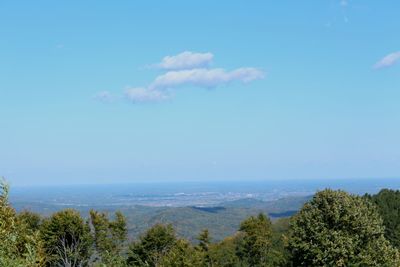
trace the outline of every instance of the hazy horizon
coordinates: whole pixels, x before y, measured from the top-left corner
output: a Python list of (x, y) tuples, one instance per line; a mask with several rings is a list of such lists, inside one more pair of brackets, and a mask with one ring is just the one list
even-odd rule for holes
[[(336, 187), (338, 183), (350, 183), (354, 181), (359, 182), (363, 182), (363, 181), (371, 183), (378, 182), (382, 182), (384, 183), (390, 181), (400, 182), (400, 177), (358, 177), (336, 178), (305, 178), (301, 179), (297, 178), (269, 179), (220, 179), (212, 180), (206, 179), (192, 180), (188, 179), (184, 180), (176, 180), (172, 179), (164, 180), (142, 180), (138, 179), (129, 181), (111, 181), (101, 182), (97, 181), (87, 182), (77, 182), (73, 183), (69, 182), (57, 181), (41, 183), (16, 183), (4, 177), (1, 178), (5, 178), (6, 182), (14, 188), (47, 188), (45, 187), (53, 188), (91, 186), (99, 185), (100, 186), (113, 186), (136, 185), (157, 185), (157, 186), (165, 184), (197, 184), (210, 185), (223, 183), (244, 184), (274, 183), (283, 185), (290, 182), (303, 183), (308, 183), (313, 182), (326, 184), (326, 188), (330, 186)], [(80, 180), (85, 181), (85, 178)]]
[(270, 181), (229, 181), (171, 182), (171, 181), (160, 183), (155, 182), (118, 184), (101, 184), (42, 186), (27, 186), (23, 187), (13, 186), (10, 195), (10, 202), (19, 210), (29, 209), (37, 211), (42, 213), (67, 207), (80, 208), (93, 208), (98, 207), (116, 209), (120, 207), (126, 208), (135, 206), (158, 207), (223, 206), (236, 201), (246, 200), (270, 202), (282, 200), (286, 201), (303, 200), (326, 188), (345, 191), (354, 194), (362, 195), (367, 194), (375, 194), (384, 189), (391, 189), (396, 190), (400, 189), (400, 179), (338, 179), (300, 180), (296, 179), (285, 181), (280, 180)]

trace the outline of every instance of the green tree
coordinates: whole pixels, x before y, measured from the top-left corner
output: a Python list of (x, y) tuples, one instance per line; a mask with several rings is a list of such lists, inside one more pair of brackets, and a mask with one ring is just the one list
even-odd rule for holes
[(54, 214), (49, 218), (45, 219), (42, 224), (40, 230), (41, 238), (43, 241), (46, 253), (48, 257), (48, 266), (55, 266), (59, 265), (64, 266), (87, 266), (88, 264), (91, 251), (92, 241), (90, 233), (90, 229), (88, 223), (85, 223), (77, 211), (70, 209), (65, 209)]
[(373, 205), (361, 197), (352, 195), (342, 191), (334, 191), (328, 189), (317, 193), (311, 201), (305, 204), (298, 214), (292, 220), (288, 247), (292, 256), (292, 261), (294, 266), (399, 266), (397, 251), (392, 248), (389, 243), (384, 237), (384, 229), (381, 218)]
[(200, 251), (196, 250), (187, 240), (179, 239), (181, 240), (177, 240), (173, 247), (162, 257), (159, 266), (168, 267), (199, 267), (204, 266), (203, 256)]
[(270, 266), (271, 255), (272, 239), (272, 232), (271, 223), (269, 219), (263, 214), (259, 214), (258, 216), (252, 216), (247, 219), (241, 223), (240, 227), (241, 239), (237, 248), (237, 254), (241, 260), (247, 263), (251, 266)]
[(209, 245), (209, 253), (210, 259), (212, 266), (225, 267), (232, 267), (243, 266), (240, 261), (239, 257), (237, 255), (237, 251), (238, 241), (242, 239), (236, 235), (234, 236), (231, 236), (226, 238), (220, 242)]
[(289, 230), (289, 224), (290, 218), (282, 218), (275, 221), (272, 225), (272, 241), (271, 258), (270, 256), (272, 266), (287, 266), (290, 256), (289, 252), (286, 248), (287, 234)]
[(106, 214), (91, 210), (90, 213), (90, 219), (94, 234), (94, 239), (95, 247), (101, 258), (100, 261), (107, 265), (113, 266), (118, 262), (120, 266), (124, 260), (122, 254), (125, 242), (127, 239), (127, 230), (126, 219), (122, 213), (118, 211), (115, 214), (115, 219), (111, 222)]
[(1, 191), (0, 200), (0, 251), (2, 259), (11, 256), (11, 254), (15, 253), (16, 249), (16, 242), (18, 233), (17, 232), (16, 213), (14, 209), (10, 206), (8, 202), (9, 186), (3, 180), (0, 186)]
[(128, 232), (127, 227), (126, 217), (120, 211), (116, 211), (115, 214), (115, 218), (114, 220), (110, 222), (110, 225), (111, 235), (115, 243), (115, 248), (116, 246), (117, 251), (121, 251), (122, 247), (123, 247), (124, 243), (127, 239)]
[(211, 238), (208, 229), (204, 229), (199, 235), (197, 239), (198, 239), (199, 243), (199, 247), (202, 251), (207, 252), (209, 248), (210, 242), (211, 244)]
[(127, 261), (130, 266), (159, 266), (162, 259), (175, 245), (177, 241), (174, 229), (171, 225), (156, 224), (151, 228), (143, 235), (139, 239), (139, 241), (132, 243), (129, 247), (128, 253), (128, 257)]
[(198, 249), (201, 253), (203, 258), (204, 258), (204, 262), (206, 266), (212, 266), (212, 262), (209, 253), (209, 247), (211, 243), (211, 238), (208, 229), (204, 229), (199, 235), (197, 238), (199, 242), (199, 243), (197, 247)]
[(378, 194), (374, 195), (366, 195), (365, 197), (374, 203), (377, 207), (379, 213), (383, 219), (383, 223), (385, 227), (385, 236), (391, 243), (394, 247), (400, 248), (400, 191), (396, 190), (382, 189)]
[(19, 220), (15, 211), (8, 203), (9, 187), (4, 178), (0, 180), (0, 266), (26, 267), (43, 266), (45, 262), (45, 258), (42, 252), (42, 244), (39, 239), (37, 232), (29, 231), (27, 225)]
[(26, 210), (23, 211), (17, 214), (17, 218), (20, 223), (25, 224), (27, 230), (31, 231), (32, 232), (39, 231), (42, 220), (41, 216), (39, 214)]

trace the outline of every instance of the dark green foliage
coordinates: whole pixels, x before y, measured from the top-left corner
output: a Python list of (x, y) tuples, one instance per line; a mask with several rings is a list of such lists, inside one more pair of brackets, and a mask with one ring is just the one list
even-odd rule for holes
[(96, 250), (100, 258), (98, 261), (104, 263), (104, 264), (113, 266), (118, 262), (120, 266), (124, 260), (122, 253), (125, 243), (127, 239), (127, 231), (126, 220), (122, 213), (118, 211), (115, 213), (115, 217), (114, 221), (110, 221), (106, 214), (91, 210), (90, 213), (91, 224), (93, 228), (94, 241)]
[(176, 241), (174, 245), (162, 258), (159, 266), (168, 267), (193, 267), (210, 266), (204, 263), (204, 257), (202, 253), (197, 250), (186, 240), (181, 239)]
[(237, 254), (239, 258), (243, 261), (247, 263), (251, 266), (269, 266), (269, 262), (271, 254), (272, 240), (272, 232), (271, 223), (269, 219), (263, 214), (259, 214), (257, 217), (253, 216), (250, 217), (241, 223), (240, 229), (241, 235), (240, 234), (241, 239), (237, 248)]
[(140, 238), (138, 242), (135, 242), (130, 245), (128, 255), (128, 264), (132, 266), (158, 266), (164, 256), (173, 248), (177, 241), (173, 227), (169, 225), (156, 224), (151, 228), (143, 235)]
[(106, 214), (91, 210), (90, 213), (90, 221), (93, 227), (94, 237), (95, 246), (97, 251), (101, 254), (108, 251), (111, 251), (113, 246), (109, 231), (109, 220)]
[(209, 249), (211, 242), (211, 238), (208, 229), (205, 229), (199, 234), (198, 239), (199, 243), (197, 248), (202, 254), (206, 265), (212, 265), (212, 262), (209, 253)]
[[(69, 209), (58, 212), (44, 220), (37, 214), (27, 211), (17, 214), (8, 202), (8, 185), (0, 183), (0, 266), (25, 267), (61, 266), (122, 267), (127, 266), (202, 267), (313, 266), (400, 266), (398, 251), (391, 246), (385, 235), (396, 245), (398, 241), (399, 200), (400, 196), (399, 191), (384, 190), (374, 196), (359, 197), (340, 191), (325, 190), (318, 193), (309, 203), (305, 204), (299, 213), (291, 219), (281, 219), (271, 223), (268, 217), (261, 213), (257, 216), (251, 216), (242, 221), (237, 232), (219, 242), (212, 243), (210, 233), (207, 229), (200, 232), (197, 238), (198, 244), (194, 245), (187, 240), (177, 238), (173, 226), (157, 223), (127, 248), (127, 223), (123, 214), (117, 211), (111, 219), (104, 212), (90, 211), (90, 222), (85, 222), (78, 211)], [(205, 220), (217, 219), (217, 222), (206, 222), (211, 225), (221, 223), (218, 218), (231, 209), (183, 208), (184, 217), (173, 218), (177, 220), (194, 213)], [(385, 232), (379, 212), (388, 228)], [(163, 221), (166, 217), (152, 218), (156, 221)], [(170, 215), (176, 214), (176, 209)], [(262, 201), (255, 204), (262, 205)]]
[(215, 244), (211, 244), (209, 248), (209, 255), (211, 263), (210, 267), (211, 266), (226, 267), (230, 267), (243, 266), (240, 261), (239, 257), (237, 255), (237, 247), (239, 238), (236, 234), (235, 236), (229, 237), (220, 242)]
[(127, 225), (125, 216), (119, 211), (118, 211), (116, 212), (115, 213), (115, 219), (111, 222), (110, 223), (110, 228), (112, 237), (114, 241), (118, 250), (121, 250), (124, 242), (127, 240)]
[(289, 252), (286, 248), (287, 235), (289, 230), (289, 224), (290, 218), (283, 218), (276, 221), (272, 224), (272, 248), (270, 260), (272, 261), (272, 266), (287, 266), (290, 256)]
[(292, 219), (289, 243), (289, 248), (291, 253), (294, 266), (399, 266), (397, 251), (391, 247), (389, 243), (384, 237), (384, 229), (381, 219), (374, 206), (360, 197), (348, 194), (342, 191), (325, 190), (317, 193), (313, 199), (303, 207), (299, 213)]
[(385, 227), (385, 236), (391, 243), (394, 247), (400, 248), (400, 191), (396, 190), (382, 189), (378, 194), (374, 195), (366, 195), (365, 197), (374, 203), (377, 207), (378, 211), (383, 219), (383, 223)]
[(19, 222), (25, 224), (27, 230), (34, 232), (39, 230), (42, 220), (41, 216), (39, 214), (26, 210), (23, 211), (17, 214), (17, 218)]
[(90, 249), (92, 245), (92, 241), (88, 224), (84, 222), (80, 215), (76, 210), (68, 209), (53, 214), (50, 218), (45, 219), (42, 224), (40, 230), (41, 234), (41, 238), (45, 244), (44, 248), (48, 257), (49, 266), (59, 265), (63, 266), (69, 264), (73, 266), (86, 266), (88, 263), (90, 255)]
[(211, 238), (208, 229), (205, 229), (199, 234), (198, 239), (199, 243), (199, 247), (202, 251), (207, 252), (209, 248), (210, 242), (211, 244)]

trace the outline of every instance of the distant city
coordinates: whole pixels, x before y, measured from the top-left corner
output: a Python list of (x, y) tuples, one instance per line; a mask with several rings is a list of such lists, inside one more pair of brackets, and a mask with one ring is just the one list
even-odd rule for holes
[(29, 209), (37, 207), (49, 206), (53, 208), (78, 207), (96, 208), (101, 207), (127, 207), (137, 205), (157, 207), (213, 206), (223, 203), (243, 199), (254, 199), (264, 201), (272, 201), (292, 197), (312, 196), (316, 191), (327, 188), (340, 189), (356, 194), (375, 193), (384, 188), (400, 189), (400, 179), (358, 179), (316, 180), (259, 181), (239, 182), (195, 182), (143, 183), (100, 185), (89, 185), (33, 187), (12, 187), (11, 201), (17, 209)]

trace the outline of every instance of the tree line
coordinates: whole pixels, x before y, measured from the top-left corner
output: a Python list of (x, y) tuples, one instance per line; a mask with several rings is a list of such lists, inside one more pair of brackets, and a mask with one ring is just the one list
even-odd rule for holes
[(29, 211), (16, 212), (8, 201), (9, 187), (4, 181), (0, 187), (0, 267), (36, 266), (99, 267), (158, 266), (230, 267), (261, 266), (400, 266), (400, 192), (386, 189), (375, 195), (356, 196), (339, 190), (327, 189), (316, 193), (314, 197), (302, 207), (298, 213), (290, 218), (281, 219), (274, 223), (264, 214), (249, 217), (241, 223), (237, 233), (215, 243), (206, 228), (198, 236), (198, 242), (194, 244), (177, 236), (172, 225), (157, 224), (151, 227), (136, 240), (132, 241), (128, 240), (126, 217), (118, 211), (111, 215), (91, 209), (88, 218), (83, 218), (80, 213), (72, 209), (65, 209), (44, 218), (37, 214)]

